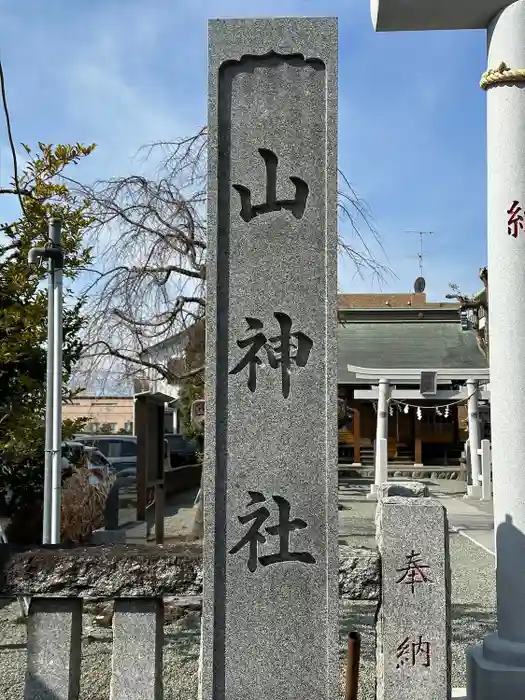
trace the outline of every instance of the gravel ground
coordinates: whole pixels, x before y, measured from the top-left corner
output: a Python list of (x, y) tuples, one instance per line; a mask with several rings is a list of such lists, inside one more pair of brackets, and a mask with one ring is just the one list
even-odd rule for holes
[[(199, 614), (192, 613), (178, 621), (164, 627), (164, 700), (197, 700), (197, 674), (200, 636), (200, 619)], [(16, 601), (0, 609), (0, 698), (7, 700), (22, 700), (26, 657), (26, 629), (24, 624), (17, 622), (20, 612)], [(111, 648), (112, 634), (111, 629), (96, 627), (93, 623), (93, 616), (88, 614), (83, 616), (83, 637), (80, 700), (108, 700), (111, 669)], [(344, 687), (345, 672), (344, 665), (347, 633), (357, 628), (362, 634), (362, 659), (360, 672), (362, 681), (360, 700), (374, 700), (374, 643), (373, 620), (375, 606), (368, 603), (360, 603), (342, 607), (340, 621), (341, 695)]]
[[(494, 575), (494, 558), (459, 534), (451, 534), (453, 644), (452, 649), (452, 678), (454, 687), (465, 687), (465, 663), (464, 656), (466, 647), (478, 641), (495, 628)], [(190, 612), (186, 617), (165, 626), (164, 663), (164, 700), (197, 700), (197, 671), (199, 648), (200, 620), (198, 613)], [(26, 652), (26, 625), (15, 622), (20, 614), (18, 604), (13, 602), (0, 609), (0, 697), (9, 700), (22, 700)], [(85, 614), (83, 622), (84, 636), (83, 645), (81, 700), (108, 700), (111, 666), (111, 629), (95, 627), (93, 615)], [(374, 630), (373, 626), (375, 606), (369, 603), (346, 603), (341, 606), (340, 625), (341, 690), (344, 683), (344, 661), (347, 633), (357, 629), (362, 635), (359, 700), (373, 700), (375, 684), (374, 661)]]

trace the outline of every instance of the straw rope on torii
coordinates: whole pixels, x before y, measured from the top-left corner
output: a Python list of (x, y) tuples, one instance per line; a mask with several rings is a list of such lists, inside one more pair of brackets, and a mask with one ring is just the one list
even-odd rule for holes
[(494, 85), (503, 84), (510, 84), (514, 83), (525, 82), (525, 69), (511, 69), (505, 62), (501, 62), (498, 68), (489, 69), (483, 73), (480, 82), (480, 87), (485, 91)]
[[(394, 399), (390, 398), (388, 401), (390, 409), (394, 404), (399, 407), (403, 407), (405, 413), (406, 411), (411, 408), (415, 410), (419, 410), (423, 411), (426, 410), (439, 412), (442, 408), (446, 411), (456, 405), (467, 404), (470, 398), (476, 394), (477, 392), (488, 384), (488, 383), (480, 383), (477, 389), (468, 395), (460, 398), (460, 399), (446, 403), (440, 404), (425, 405), (415, 404), (399, 399)], [(377, 402), (374, 402), (373, 404), (375, 412), (377, 412)], [(356, 409), (347, 406), (348, 410), (355, 411)]]

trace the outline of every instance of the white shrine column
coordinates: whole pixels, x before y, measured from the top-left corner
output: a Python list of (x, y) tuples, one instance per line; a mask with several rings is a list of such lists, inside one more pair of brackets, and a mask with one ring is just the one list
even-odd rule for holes
[[(495, 84), (487, 89), (488, 240), (489, 300), (491, 323), (491, 407), (495, 534), (496, 540), (497, 632), (485, 638), (482, 644), (467, 651), (468, 700), (500, 700), (524, 697), (525, 691), (525, 365), (525, 233), (522, 217), (525, 198), (525, 76), (520, 83)], [(503, 61), (512, 70), (525, 69), (525, 0), (519, 0), (503, 10), (490, 25), (488, 31), (488, 69), (497, 69)], [(517, 218), (515, 227), (511, 221), (513, 210)]]
[(488, 248), (490, 331), (491, 412), (495, 535), (496, 539), (498, 632), (485, 638), (482, 644), (467, 651), (467, 687), (469, 700), (509, 700), (524, 697), (525, 677), (525, 366), (523, 360), (525, 348), (525, 235), (523, 210), (525, 195), (525, 0), (430, 0), (371, 0), (372, 21), (377, 31), (488, 29), (488, 70), (505, 69), (490, 77), (491, 85), (487, 86)]
[(375, 473), (374, 484), (371, 485), (370, 497), (375, 499), (380, 485), (388, 480), (388, 472), (385, 473), (384, 457), (380, 448), (381, 440), (388, 440), (388, 405), (390, 384), (387, 378), (379, 378), (376, 434), (375, 447), (375, 456), (374, 460), (375, 468)]
[(481, 446), (480, 439), (479, 414), (478, 408), (479, 392), (478, 381), (473, 379), (467, 379), (467, 385), (468, 405), (468, 423), (470, 454), (470, 463), (472, 484), (467, 486), (467, 491), (466, 498), (481, 499), (481, 490), (480, 475), (481, 475), (479, 450)]

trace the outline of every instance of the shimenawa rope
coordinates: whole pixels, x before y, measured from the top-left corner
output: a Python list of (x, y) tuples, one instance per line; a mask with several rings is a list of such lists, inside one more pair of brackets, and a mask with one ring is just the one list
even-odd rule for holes
[(503, 62), (497, 68), (489, 69), (483, 73), (480, 82), (480, 86), (484, 91), (495, 85), (502, 84), (510, 84), (514, 83), (525, 82), (525, 69), (512, 69)]

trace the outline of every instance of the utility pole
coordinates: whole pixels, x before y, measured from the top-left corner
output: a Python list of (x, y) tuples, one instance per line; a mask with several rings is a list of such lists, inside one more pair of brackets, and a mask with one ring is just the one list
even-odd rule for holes
[(61, 221), (53, 217), (49, 222), (49, 245), (44, 248), (31, 248), (28, 254), (28, 263), (37, 264), (46, 259), (48, 263), (48, 321), (46, 393), (45, 440), (44, 501), (43, 508), (43, 544), (60, 544), (61, 485), (62, 407), (62, 373), (63, 281), (62, 277), (63, 253), (61, 246)]

